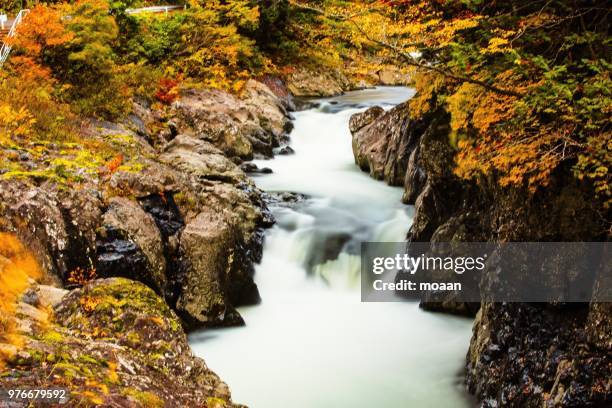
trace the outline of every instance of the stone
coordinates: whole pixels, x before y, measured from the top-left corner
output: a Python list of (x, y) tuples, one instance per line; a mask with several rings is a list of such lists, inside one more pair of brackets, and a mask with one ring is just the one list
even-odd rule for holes
[(105, 227), (124, 232), (125, 237), (134, 242), (143, 253), (148, 264), (143, 272), (146, 276), (138, 276), (139, 280), (148, 283), (159, 293), (163, 293), (167, 283), (166, 274), (166, 260), (164, 256), (164, 248), (160, 232), (152, 216), (143, 210), (143, 208), (137, 202), (121, 197), (115, 197), (110, 200), (108, 208), (103, 217), (103, 224)]
[(358, 113), (351, 116), (349, 122), (349, 129), (352, 133), (356, 132), (361, 129), (365, 126), (371, 123), (379, 117), (384, 114), (384, 109), (378, 106), (374, 106), (361, 113)]
[(340, 72), (332, 70), (316, 70), (305, 68), (298, 68), (285, 77), (285, 82), (288, 89), (295, 97), (325, 96), (333, 96), (342, 94), (345, 91), (351, 89), (351, 84), (347, 77)]
[(210, 180), (218, 180), (233, 183), (237, 183), (245, 181), (246, 177), (237, 165), (225, 157), (221, 151), (208, 142), (184, 135), (179, 135), (165, 146), (163, 154), (160, 155), (160, 160), (176, 169), (192, 174), (198, 177)]
[(282, 103), (266, 85), (260, 82), (252, 80), (246, 83), (242, 98), (230, 94), (220, 90), (211, 89), (201, 90), (186, 90), (173, 105), (171, 114), (175, 119), (177, 132), (209, 142), (219, 149), (230, 158), (235, 157), (241, 160), (250, 160), (256, 152), (271, 157), (273, 147), (278, 146), (278, 139), (286, 132), (290, 130), (290, 119)]
[(410, 154), (417, 144), (422, 133), (425, 123), (421, 120), (411, 120), (407, 103), (403, 103), (396, 106), (390, 110), (385, 112), (379, 107), (374, 107), (362, 113), (353, 115), (349, 123), (352, 135), (352, 146), (356, 164), (364, 171), (368, 171), (373, 178), (384, 180), (390, 185), (399, 186), (404, 184), (406, 172)]
[(226, 294), (226, 290), (231, 267), (234, 260), (233, 248), (235, 244), (236, 234), (232, 226), (217, 213), (207, 211), (199, 214), (194, 220), (187, 224), (181, 235), (180, 243), (182, 252), (191, 272), (185, 277), (177, 303), (177, 310), (186, 315), (188, 321), (194, 324), (211, 325), (234, 324), (242, 320), (230, 304)]

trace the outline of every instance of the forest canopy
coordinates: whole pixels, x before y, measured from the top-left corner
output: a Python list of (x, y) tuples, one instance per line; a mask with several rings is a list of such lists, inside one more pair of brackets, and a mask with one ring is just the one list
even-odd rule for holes
[[(164, 4), (185, 4), (187, 9), (167, 14), (130, 14), (127, 9), (156, 3), (149, 1), (87, 1), (53, 2), (33, 6), (14, 43), (15, 52), (0, 73), (0, 137), (3, 141), (28, 138), (67, 139), (76, 116), (94, 116), (111, 119), (129, 114), (132, 98), (143, 98), (160, 103), (172, 103), (181, 87), (215, 87), (238, 93), (247, 79), (266, 74), (284, 75), (299, 67), (322, 67), (342, 70), (353, 77), (367, 79), (369, 74), (389, 64), (409, 69), (418, 94), (410, 103), (411, 114), (416, 118), (444, 110), (450, 113), (450, 143), (457, 149), (455, 175), (467, 179), (496, 182), (503, 187), (525, 188), (533, 192), (550, 185), (557, 175), (568, 175), (591, 190), (601, 208), (609, 208), (612, 199), (610, 170), (612, 142), (609, 120), (610, 114), (609, 3), (601, 0), (484, 2), (480, 0), (440, 0), (428, 2), (412, 0), (310, 1), (288, 0), (173, 1)], [(4, 7), (15, 12), (24, 2), (12, 1)]]

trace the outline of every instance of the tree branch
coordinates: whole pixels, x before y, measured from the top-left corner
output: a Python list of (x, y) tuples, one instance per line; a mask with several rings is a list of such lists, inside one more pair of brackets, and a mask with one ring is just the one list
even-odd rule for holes
[(521, 93), (514, 91), (497, 87), (480, 80), (470, 77), (456, 74), (435, 66), (421, 62), (409, 54), (392, 44), (371, 37), (358, 23), (353, 20), (354, 16), (346, 16), (331, 14), (318, 8), (292, 0), (288, 0), (289, 3), (297, 8), (324, 16), (333, 19), (340, 21), (347, 21), (353, 24), (358, 31), (369, 41), (391, 51), (401, 58), (404, 64), (418, 68), (426, 71), (438, 73), (450, 79), (460, 82), (465, 82), (480, 86), (489, 91), (503, 95), (517, 97), (523, 96)]

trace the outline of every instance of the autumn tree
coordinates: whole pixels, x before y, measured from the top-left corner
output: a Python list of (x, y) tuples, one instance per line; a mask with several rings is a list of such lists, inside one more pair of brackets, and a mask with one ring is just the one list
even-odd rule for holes
[(612, 140), (609, 120), (610, 112), (609, 6), (605, 1), (549, 1), (483, 2), (478, 0), (425, 2), (417, 0), (362, 1), (348, 5), (331, 1), (289, 1), (293, 7), (337, 22), (344, 27), (352, 25), (351, 41), (353, 46), (373, 49), (380, 57), (393, 59), (399, 64), (413, 68), (417, 95), (410, 103), (413, 115), (420, 116), (443, 108), (450, 113), (452, 133), (449, 140), (457, 149), (455, 172), (458, 176), (469, 179), (491, 176), (501, 185), (528, 189), (533, 192), (550, 184), (555, 172), (569, 172), (592, 189), (599, 202), (606, 208), (610, 206), (612, 197), (610, 167), (612, 160)]

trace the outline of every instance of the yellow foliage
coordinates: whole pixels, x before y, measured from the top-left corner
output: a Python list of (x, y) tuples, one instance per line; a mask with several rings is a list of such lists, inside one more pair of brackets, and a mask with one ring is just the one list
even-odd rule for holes
[(489, 40), (488, 46), (480, 51), (483, 54), (491, 54), (508, 52), (511, 49), (509, 41), (507, 39), (498, 37), (494, 37)]
[(420, 91), (409, 101), (410, 112), (412, 116), (416, 118), (420, 118), (427, 113), (430, 112), (433, 106), (434, 99), (445, 84), (444, 78), (440, 75), (429, 73), (419, 72), (414, 75), (414, 87)]
[(482, 87), (469, 83), (463, 83), (458, 89), (458, 90), (447, 98), (448, 110), (451, 115), (451, 127), (454, 132), (467, 128), (473, 113), (479, 105), (480, 101), (484, 92)]
[[(11, 344), (20, 345), (22, 341), (20, 337), (14, 333), (14, 315), (16, 308), (16, 304), (20, 295), (28, 288), (30, 279), (38, 279), (42, 277), (42, 271), (38, 263), (34, 257), (13, 234), (0, 232), (0, 286), (2, 289), (0, 291), (0, 342), (7, 342)], [(6, 356), (0, 353), (0, 368)]]
[(37, 121), (25, 107), (17, 108), (17, 109), (6, 103), (0, 102), (0, 143), (8, 145), (16, 138), (24, 138), (28, 137), (32, 134), (33, 126)]

